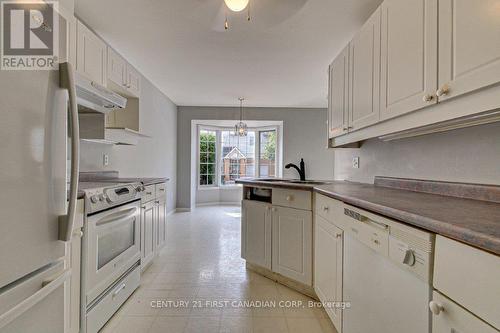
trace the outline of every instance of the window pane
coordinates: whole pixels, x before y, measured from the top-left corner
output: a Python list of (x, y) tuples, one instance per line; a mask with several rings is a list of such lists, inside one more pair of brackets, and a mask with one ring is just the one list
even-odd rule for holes
[(221, 131), (221, 159), (220, 163), (221, 175), (221, 185), (229, 185), (234, 184), (236, 179), (243, 177), (251, 177), (255, 176), (254, 160), (255, 158), (255, 131), (249, 131), (246, 137), (239, 137), (234, 131)]
[(264, 131), (260, 132), (260, 145), (259, 168), (259, 177), (275, 177), (276, 175), (276, 137), (276, 130), (270, 131)]
[(199, 145), (200, 163), (199, 168), (200, 172), (199, 185), (214, 185), (214, 175), (216, 156), (216, 131), (200, 130), (199, 135)]

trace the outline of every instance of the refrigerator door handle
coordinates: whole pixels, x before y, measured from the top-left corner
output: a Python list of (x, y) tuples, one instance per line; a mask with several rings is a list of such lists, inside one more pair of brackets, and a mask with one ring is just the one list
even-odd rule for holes
[(67, 215), (59, 216), (59, 240), (64, 241), (70, 241), (72, 234), (76, 212), (78, 190), (79, 172), (79, 151), (80, 147), (79, 130), (79, 124), (76, 91), (75, 82), (73, 69), (70, 63), (66, 62), (60, 64), (59, 70), (60, 74), (60, 82), (61, 88), (68, 90), (69, 98), (69, 116), (72, 134), (71, 141), (72, 150), (71, 155), (71, 176), (70, 185), (69, 206)]
[(0, 315), (0, 330), (20, 316), (27, 311), (32, 308), (38, 303), (44, 299), (58, 288), (70, 277), (71, 273), (71, 269), (66, 269), (68, 270), (63, 271), (59, 276), (49, 281), (44, 281), (42, 288), (6, 312)]

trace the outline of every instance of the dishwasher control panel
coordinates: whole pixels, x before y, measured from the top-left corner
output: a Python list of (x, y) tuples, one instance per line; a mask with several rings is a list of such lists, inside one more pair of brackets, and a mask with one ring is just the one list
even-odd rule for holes
[(365, 211), (356, 207), (344, 204), (344, 218), (341, 223), (345, 231), (349, 233), (359, 241), (378, 253), (388, 258), (395, 264), (406, 270), (411, 272), (425, 282), (432, 283), (433, 251), (435, 238), (434, 234), (421, 230), (370, 212)]

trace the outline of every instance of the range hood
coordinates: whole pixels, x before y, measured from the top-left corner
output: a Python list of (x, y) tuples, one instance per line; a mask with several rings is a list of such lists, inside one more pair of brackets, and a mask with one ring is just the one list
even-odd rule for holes
[(87, 111), (105, 113), (118, 109), (126, 108), (127, 99), (116, 93), (104, 87), (93, 81), (89, 80), (78, 73), (75, 73), (77, 103), (80, 111)]

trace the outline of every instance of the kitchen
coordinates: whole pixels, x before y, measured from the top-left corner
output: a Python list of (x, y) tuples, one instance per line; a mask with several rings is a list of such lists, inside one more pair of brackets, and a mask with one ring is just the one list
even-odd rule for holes
[(0, 231), (0, 332), (70, 332), (326, 332), (349, 333), (380, 332), (500, 332), (500, 46), (496, 43), (500, 30), (499, 0), (357, 0), (353, 1), (303, 0), (284, 1), (240, 0), (119, 2), (90, 0), (30, 1), (2, 1), (2, 67), (0, 71), (1, 141), (0, 183), (3, 188)]

